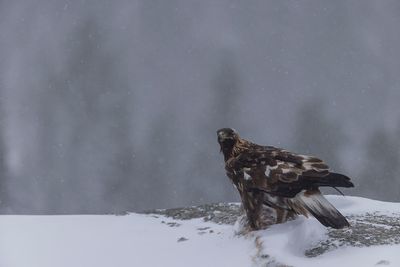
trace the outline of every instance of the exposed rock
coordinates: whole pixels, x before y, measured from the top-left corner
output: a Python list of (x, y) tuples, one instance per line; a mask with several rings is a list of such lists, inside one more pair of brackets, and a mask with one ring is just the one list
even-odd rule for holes
[(382, 260), (378, 262), (374, 265), (377, 266), (382, 265), (380, 266), (385, 265), (390, 265), (390, 262), (386, 260)]
[(183, 242), (188, 240), (188, 239), (184, 237), (180, 237), (177, 241), (178, 242)]
[(309, 257), (314, 257), (341, 246), (366, 247), (374, 245), (381, 245), (400, 244), (400, 214), (394, 214), (391, 216), (374, 213), (366, 213), (365, 215), (347, 216), (350, 222), (351, 227), (339, 230), (330, 228), (328, 230), (328, 238), (314, 247), (306, 251), (305, 255)]
[[(327, 239), (317, 244), (311, 248), (305, 251), (305, 255), (309, 257), (315, 257), (342, 246), (362, 247), (376, 245), (400, 244), (400, 213), (395, 213), (391, 215), (384, 215), (377, 213), (367, 213), (360, 215), (347, 216), (352, 227), (339, 230), (328, 228), (328, 232)], [(202, 218), (206, 221), (211, 221), (220, 224), (228, 224), (233, 225), (243, 214), (239, 204), (233, 203), (217, 203), (190, 207), (148, 211), (143, 213), (150, 214), (158, 214), (178, 220), (185, 220), (197, 218)], [(383, 261), (377, 263), (378, 266), (388, 264)], [(180, 224), (174, 223), (173, 227)], [(198, 229), (203, 231), (208, 229)], [(263, 255), (265, 258), (269, 255)], [(276, 266), (280, 265), (277, 262)]]
[(157, 214), (172, 218), (178, 220), (185, 220), (198, 218), (202, 218), (206, 221), (211, 221), (218, 224), (229, 224), (233, 225), (242, 213), (241, 209), (239, 204), (235, 203), (219, 203), (215, 204), (209, 204), (197, 206), (183, 208), (163, 209), (153, 210), (142, 212), (148, 214)]

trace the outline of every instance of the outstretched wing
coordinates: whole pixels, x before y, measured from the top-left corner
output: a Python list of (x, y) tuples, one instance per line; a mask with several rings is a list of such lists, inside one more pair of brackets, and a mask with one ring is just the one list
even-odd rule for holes
[(291, 198), (303, 190), (311, 190), (316, 189), (320, 186), (343, 187), (349, 187), (353, 186), (349, 178), (343, 175), (329, 172), (329, 166), (320, 159), (312, 156), (301, 155), (277, 148), (268, 146), (257, 146), (239, 155), (233, 163), (235, 169), (242, 169), (246, 175), (257, 178), (254, 189), (263, 191), (273, 195)]

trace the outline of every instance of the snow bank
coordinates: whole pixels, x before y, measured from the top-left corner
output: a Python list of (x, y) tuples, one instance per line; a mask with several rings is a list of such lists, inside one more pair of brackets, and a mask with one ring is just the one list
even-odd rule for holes
[[(154, 266), (241, 266), (311, 266), (400, 266), (400, 245), (395, 242), (391, 245), (357, 247), (357, 242), (352, 243), (352, 228), (340, 233), (351, 236), (348, 244), (338, 237), (337, 242), (345, 242), (335, 250), (329, 247), (313, 257), (305, 256), (307, 250), (322, 248), (325, 241), (335, 235), (338, 230), (326, 229), (314, 219), (301, 218), (284, 224), (274, 226), (266, 230), (252, 233), (246, 236), (239, 236), (235, 234), (234, 226), (227, 224), (219, 224), (199, 218), (186, 220), (181, 220), (157, 214), (131, 214), (123, 216), (99, 215), (54, 216), (0, 216), (0, 267), (64, 267)], [(342, 212), (349, 217), (354, 216), (354, 224), (370, 222), (370, 218), (380, 215), (399, 217), (400, 204), (381, 202), (362, 198), (330, 196), (329, 200)], [(359, 220), (368, 214), (369, 219), (365, 221)], [(377, 222), (376, 226), (391, 227)]]
[(200, 219), (190, 220), (183, 223), (173, 221), (167, 218), (157, 218), (147, 215), (132, 214), (124, 216), (0, 216), (0, 267), (92, 267), (130, 266), (210, 266), (210, 263), (220, 266), (248, 266), (252, 248), (252, 241), (235, 236), (231, 226), (204, 222)]
[[(374, 224), (367, 220), (362, 221), (363, 218), (379, 218), (380, 215), (395, 216), (395, 220), (399, 222), (400, 212), (400, 203), (390, 203), (355, 197), (328, 196), (329, 201), (335, 205), (343, 214), (351, 218), (356, 215), (357, 220), (350, 220), (352, 228), (341, 230), (326, 228), (319, 223), (316, 219), (301, 217), (293, 221), (284, 224), (272, 226), (269, 229), (257, 232), (258, 240), (260, 247), (260, 254), (265, 255), (266, 259), (260, 262), (265, 262), (270, 264), (277, 263), (293, 266), (320, 267), (333, 267), (339, 266), (343, 267), (364, 266), (362, 267), (383, 265), (394, 266), (400, 266), (400, 245), (397, 237), (397, 245), (394, 241), (392, 245), (372, 246), (361, 244), (358, 236), (363, 234), (365, 239), (370, 239), (374, 237), (373, 227), (366, 229), (372, 229), (371, 231), (357, 232), (356, 237), (352, 236), (352, 232), (357, 230), (357, 222)], [(335, 234), (341, 231), (343, 234), (336, 240), (331, 240), (331, 247), (337, 248), (322, 254), (317, 257), (305, 257), (307, 250), (314, 247), (319, 248), (325, 243), (331, 233)], [(342, 240), (346, 235), (350, 236), (349, 240)], [(392, 227), (383, 224), (377, 226), (386, 227)], [(400, 225), (396, 225), (396, 230), (400, 230)], [(347, 243), (348, 245), (340, 246)], [(396, 231), (399, 235), (400, 231)]]

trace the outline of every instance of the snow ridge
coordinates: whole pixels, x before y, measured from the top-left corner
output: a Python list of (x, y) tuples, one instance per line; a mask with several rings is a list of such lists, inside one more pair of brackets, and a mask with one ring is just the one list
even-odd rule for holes
[(355, 197), (327, 196), (328, 200), (349, 219), (352, 227), (339, 230), (324, 227), (315, 219), (302, 217), (286, 223), (273, 226), (266, 230), (240, 234), (240, 223), (233, 224), (244, 219), (239, 205), (235, 203), (224, 203), (165, 210), (156, 210), (142, 214), (131, 213), (124, 216), (101, 215), (51, 216), (0, 216), (0, 267), (30, 267), (34, 266), (49, 267), (67, 267), (150, 266), (230, 266), (234, 267), (259, 266), (295, 266), (299, 267), (362, 266), (400, 266), (400, 203), (390, 203)]

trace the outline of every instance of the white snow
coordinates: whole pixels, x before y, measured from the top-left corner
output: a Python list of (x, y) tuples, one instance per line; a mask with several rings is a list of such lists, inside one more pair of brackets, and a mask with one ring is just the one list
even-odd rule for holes
[[(252, 242), (234, 235), (234, 231), (232, 226), (204, 222), (200, 219), (185, 221), (178, 221), (163, 217), (155, 218), (149, 215), (132, 214), (124, 216), (92, 216), (0, 216), (0, 267), (98, 267), (149, 266), (210, 266), (210, 263), (220, 266), (247, 266), (250, 261), (250, 256), (253, 249)], [(169, 222), (183, 223), (179, 226), (168, 226)], [(186, 241), (176, 242), (181, 238), (186, 238)], [(198, 230), (198, 229), (208, 227), (211, 229)]]
[[(282, 224), (273, 226), (266, 230), (256, 232), (260, 237), (260, 241), (262, 244), (262, 253), (267, 254), (277, 261), (291, 266), (306, 267), (334, 267), (339, 266), (343, 267), (364, 266), (379, 266), (378, 261), (389, 266), (400, 266), (400, 245), (363, 247), (364, 248), (348, 247), (343, 247), (327, 253), (315, 258), (308, 258), (304, 256), (304, 251), (321, 241), (325, 240), (327, 229), (319, 223), (316, 219), (312, 218), (299, 217), (298, 219)], [(364, 214), (368, 212), (377, 212), (382, 215), (393, 215), (393, 213), (399, 214), (400, 208), (400, 203), (393, 203), (377, 201), (358, 197), (326, 196), (328, 200), (345, 215), (351, 215)]]
[(263, 231), (261, 240), (264, 253), (272, 257), (277, 261), (291, 266), (322, 267), (335, 267), (339, 266), (343, 267), (364, 266), (362, 267), (374, 266), (381, 261), (387, 261), (391, 264), (388, 266), (400, 266), (400, 245), (390, 245), (358, 248), (354, 247), (343, 247), (327, 253), (315, 258), (308, 258), (304, 256), (305, 249), (323, 240), (327, 230), (314, 219), (309, 220), (302, 218), (295, 221), (289, 222), (284, 225), (275, 226), (270, 229)]
[[(325, 266), (400, 266), (400, 245), (367, 247), (363, 248), (345, 247), (329, 252), (315, 258), (306, 258), (303, 251), (324, 238), (328, 231), (314, 219), (301, 218), (244, 236), (235, 236), (235, 227), (230, 225), (220, 225), (198, 219), (181, 221), (157, 215), (130, 214), (123, 216), (101, 215), (51, 216), (0, 216), (0, 267), (68, 267), (151, 266), (241, 266), (239, 267), (265, 265), (265, 261), (259, 259), (261, 254), (269, 254), (269, 259), (292, 266)], [(329, 196), (328, 199), (345, 215), (379, 211), (382, 214), (399, 213), (400, 203), (389, 203), (354, 197)], [(184, 241), (178, 242), (182, 237)]]

